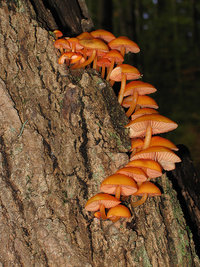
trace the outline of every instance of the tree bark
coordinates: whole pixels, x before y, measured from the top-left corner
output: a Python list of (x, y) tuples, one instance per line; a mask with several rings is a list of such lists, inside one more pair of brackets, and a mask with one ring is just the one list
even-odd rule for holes
[[(53, 45), (53, 39), (46, 30), (40, 27), (38, 22), (32, 16), (34, 11), (29, 1), (20, 1), (20, 6), (14, 7), (5, 1), (0, 3), (0, 15), (1, 19), (0, 32), (0, 143), (0, 260), (1, 266), (62, 266), (73, 267), (92, 266), (96, 267), (105, 266), (200, 266), (199, 260), (196, 254), (191, 233), (187, 226), (175, 192), (169, 179), (164, 174), (157, 182), (164, 192), (160, 198), (149, 199), (146, 204), (132, 211), (132, 218), (128, 221), (122, 221), (115, 223), (94, 219), (92, 214), (83, 209), (89, 197), (99, 192), (99, 186), (102, 180), (128, 162), (127, 152), (130, 145), (128, 134), (124, 129), (127, 119), (122, 109), (119, 105), (112, 89), (95, 71), (71, 71), (64, 66), (58, 65), (56, 52)], [(129, 200), (125, 202), (129, 207)]]

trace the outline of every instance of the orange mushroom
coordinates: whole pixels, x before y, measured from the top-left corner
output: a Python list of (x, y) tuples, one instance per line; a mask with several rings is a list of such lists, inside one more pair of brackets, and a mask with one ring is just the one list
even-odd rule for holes
[(115, 37), (111, 32), (101, 29), (97, 29), (99, 30), (96, 30), (89, 33), (95, 38), (97, 38), (101, 39), (107, 43), (115, 39)]
[(134, 203), (131, 197), (131, 205), (133, 208), (137, 207), (141, 205), (147, 200), (148, 196), (161, 196), (161, 192), (159, 188), (154, 184), (148, 181), (142, 183), (138, 190), (134, 195), (135, 196), (142, 196), (142, 198), (135, 202)]
[(164, 169), (168, 171), (175, 169), (175, 163), (181, 162), (181, 159), (170, 149), (166, 147), (160, 146), (152, 146), (154, 147), (149, 147), (146, 149), (140, 151), (130, 156), (130, 160), (143, 159), (151, 159), (157, 161), (162, 167)]
[(110, 176), (104, 179), (104, 180), (101, 184), (100, 190), (105, 193), (111, 194), (115, 194), (116, 199), (120, 199), (120, 195), (128, 196), (136, 192), (137, 190), (137, 185), (134, 180), (134, 179), (128, 176), (121, 174), (114, 174)]
[(109, 195), (110, 194), (99, 193), (89, 199), (86, 204), (85, 207), (86, 210), (89, 211), (96, 211), (100, 210), (100, 216), (102, 219), (106, 219), (107, 217), (105, 212), (105, 208), (110, 208), (115, 206), (119, 204), (121, 202), (113, 196)]
[(145, 136), (144, 144), (143, 149), (148, 148), (151, 140), (151, 136), (157, 134), (161, 133), (168, 132), (177, 128), (178, 125), (174, 122), (166, 117), (163, 116), (159, 114), (148, 114), (137, 118), (127, 124), (125, 127), (130, 129), (130, 138), (133, 138)]
[(110, 209), (109, 210), (107, 214), (107, 218), (113, 222), (115, 222), (119, 220), (121, 218), (130, 218), (131, 216), (131, 214), (128, 208), (123, 205), (120, 204)]
[(148, 177), (147, 176), (145, 172), (140, 168), (131, 166), (127, 166), (126, 164), (126, 166), (118, 170), (117, 170), (116, 174), (124, 174), (124, 175), (132, 177), (137, 183), (140, 183), (146, 181)]
[(58, 39), (54, 42), (54, 47), (60, 50), (61, 54), (65, 51), (63, 50), (67, 50), (70, 51), (71, 49), (71, 48), (68, 41), (66, 39), (62, 38)]
[(156, 178), (161, 176), (162, 174), (162, 168), (160, 164), (158, 162), (151, 159), (146, 159), (140, 158), (142, 159), (135, 159), (130, 161), (125, 167), (131, 166), (132, 167), (138, 167), (142, 169), (147, 175), (150, 178)]
[(118, 97), (118, 101), (121, 105), (123, 98), (124, 92), (126, 84), (126, 80), (132, 80), (139, 79), (141, 76), (140, 72), (134, 67), (130, 65), (126, 64), (121, 64), (119, 65), (113, 69), (110, 75), (110, 79), (116, 81), (121, 81), (121, 86), (120, 91)]
[(111, 63), (109, 59), (103, 57), (99, 59), (98, 58), (96, 65), (99, 67), (101, 67), (101, 77), (104, 78), (105, 74), (105, 69), (110, 67)]
[(56, 41), (57, 39), (63, 36), (63, 33), (59, 30), (54, 30), (53, 33), (55, 36)]
[(132, 114), (131, 119), (132, 120), (137, 119), (135, 118), (139, 117), (143, 115), (152, 114), (157, 114), (158, 112), (158, 111), (152, 108), (141, 108), (137, 110)]
[(89, 58), (83, 63), (76, 67), (81, 68), (82, 68), (88, 65), (92, 62), (94, 61), (93, 66), (94, 69), (96, 69), (96, 63), (95, 63), (97, 59), (97, 55), (101, 55), (103, 56), (107, 51), (108, 53), (109, 49), (107, 45), (102, 40), (98, 39), (80, 39), (79, 42), (84, 48), (92, 52)]
[(111, 49), (115, 49), (120, 51), (123, 57), (124, 57), (125, 53), (132, 52), (132, 53), (136, 53), (140, 52), (140, 49), (138, 45), (134, 42), (128, 38), (126, 37), (121, 36), (121, 37), (116, 38), (108, 43), (108, 44)]
[(121, 63), (125, 60), (124, 59), (120, 52), (116, 50), (112, 49), (114, 50), (111, 50), (102, 57), (105, 58), (106, 58), (110, 60), (111, 62), (111, 64), (108, 71), (106, 79), (108, 82), (110, 78), (110, 75), (114, 67), (114, 64), (123, 64)]
[(138, 101), (138, 99), (137, 101), (138, 95), (144, 95), (153, 93), (157, 91), (157, 89), (152, 85), (148, 83), (146, 83), (142, 81), (133, 81), (129, 83), (128, 83), (125, 88), (124, 95), (125, 96), (133, 95), (133, 98), (130, 104), (129, 109), (126, 113), (126, 114), (128, 117), (132, 114), (135, 109), (136, 105)]

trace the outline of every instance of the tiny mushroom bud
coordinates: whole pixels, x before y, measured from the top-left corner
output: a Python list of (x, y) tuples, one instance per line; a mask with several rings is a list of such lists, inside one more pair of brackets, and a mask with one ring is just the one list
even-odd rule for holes
[(63, 34), (60, 30), (54, 30), (53, 32), (55, 36), (55, 38), (56, 40), (64, 35)]

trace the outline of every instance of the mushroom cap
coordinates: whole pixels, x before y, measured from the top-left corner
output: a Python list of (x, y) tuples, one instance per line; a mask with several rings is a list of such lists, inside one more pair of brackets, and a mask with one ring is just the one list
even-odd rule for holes
[(138, 45), (133, 41), (126, 37), (127, 38), (122, 37), (118, 37), (114, 39), (108, 43), (108, 44), (111, 49), (115, 49), (120, 51), (121, 47), (124, 47), (125, 49), (125, 53), (132, 52), (132, 53), (136, 53), (140, 52), (140, 49)]
[(178, 149), (175, 145), (174, 143), (167, 139), (160, 136), (154, 136), (151, 138), (150, 147), (153, 146), (163, 146), (169, 148), (173, 150), (178, 151)]
[(136, 118), (141, 116), (144, 115), (150, 114), (154, 114), (158, 113), (158, 111), (152, 108), (141, 108), (137, 110), (132, 114), (131, 119), (132, 120), (136, 119)]
[[(138, 105), (142, 108), (148, 107), (149, 108), (158, 109), (158, 105), (154, 99), (148, 96), (144, 95), (139, 95), (137, 99), (137, 105)], [(131, 96), (128, 96), (123, 99), (122, 106), (126, 108), (130, 107), (130, 106), (134, 99), (133, 95), (129, 95)]]
[(164, 169), (168, 171), (175, 169), (175, 163), (181, 162), (181, 159), (170, 149), (166, 147), (160, 146), (154, 146), (146, 149), (142, 150), (138, 152), (133, 155), (131, 155), (130, 160), (143, 159), (151, 159), (157, 161), (162, 167)]
[(62, 54), (58, 60), (58, 61), (59, 64), (63, 64), (67, 58), (67, 60), (71, 59), (71, 62), (69, 63), (73, 64), (77, 62), (78, 61), (80, 61), (83, 56), (79, 53), (75, 52), (66, 52)]
[(71, 49), (69, 42), (68, 43), (67, 39), (61, 38), (57, 40), (54, 42), (54, 47), (58, 49), (62, 48), (65, 49)]
[(93, 39), (94, 37), (88, 32), (84, 32), (82, 33), (76, 37), (76, 38), (80, 40), (83, 39)]
[[(153, 136), (151, 139), (149, 146), (151, 147), (154, 146), (163, 146), (171, 149), (177, 151), (178, 149), (171, 141), (167, 139), (160, 136)], [(130, 152), (131, 151), (135, 150), (134, 151), (138, 149), (142, 149), (144, 143), (144, 139), (139, 138), (133, 139), (131, 139), (131, 148)]]
[(159, 114), (148, 114), (139, 117), (128, 123), (125, 127), (130, 129), (130, 138), (132, 138), (141, 137), (145, 135), (146, 131), (148, 125), (150, 125), (152, 129), (152, 133), (153, 135), (170, 131), (176, 129), (178, 125), (174, 122), (166, 117)]
[(63, 33), (59, 30), (54, 30), (53, 32), (56, 38), (56, 39), (62, 37), (63, 35)]
[(106, 58), (110, 60), (114, 59), (114, 62), (118, 64), (121, 64), (124, 60), (124, 59), (120, 52), (114, 49), (112, 50), (111, 50), (104, 55), (103, 58)]
[(143, 183), (142, 183), (138, 190), (134, 195), (138, 195), (140, 196), (144, 194), (148, 194), (150, 196), (160, 196), (161, 194), (161, 192), (159, 188), (154, 184), (151, 182), (147, 181)]
[(115, 39), (115, 37), (111, 32), (101, 29), (97, 29), (99, 30), (96, 30), (89, 33), (95, 38), (98, 38), (103, 40), (108, 43), (109, 42)]
[(111, 194), (115, 194), (115, 192), (118, 186), (120, 186), (121, 190), (121, 195), (128, 196), (133, 194), (133, 193), (137, 191), (137, 185), (134, 180), (134, 179), (128, 176), (121, 174), (115, 174), (110, 176), (109, 176), (106, 178), (104, 180), (101, 184), (100, 190), (105, 193)]
[(96, 211), (100, 209), (100, 205), (104, 204), (105, 208), (110, 208), (115, 206), (119, 204), (121, 202), (113, 196), (112, 196), (108, 194), (103, 193), (99, 193), (89, 199), (86, 204), (85, 207), (86, 210), (89, 211)]
[(156, 178), (161, 176), (162, 174), (162, 168), (160, 164), (156, 161), (149, 159), (134, 159), (136, 160), (131, 160), (125, 167), (127, 166), (138, 167), (142, 169), (146, 173), (149, 178)]
[(102, 67), (102, 66), (109, 67), (111, 64), (110, 60), (106, 58), (102, 57), (101, 58), (97, 60), (97, 66)]
[(116, 217), (123, 218), (127, 218), (131, 217), (131, 214), (128, 208), (123, 205), (120, 204), (110, 209), (109, 210), (107, 214), (107, 218), (110, 219), (115, 219)]
[(134, 91), (137, 91), (139, 95), (144, 95), (153, 93), (157, 91), (157, 89), (152, 85), (148, 83), (141, 81), (132, 81), (128, 83), (125, 88), (124, 96), (133, 95)]
[(139, 79), (141, 76), (141, 75), (137, 68), (134, 67), (128, 64), (121, 64), (119, 65), (113, 69), (110, 75), (110, 79), (116, 81), (121, 81), (122, 79), (122, 73), (124, 73), (126, 75), (126, 79), (129, 80)]
[(141, 168), (129, 166), (126, 166), (120, 169), (115, 173), (119, 174), (123, 174), (131, 177), (137, 182), (142, 182), (146, 181), (148, 177), (147, 176), (146, 174)]
[(76, 50), (80, 50), (84, 47), (79, 43), (79, 39), (75, 37), (71, 37), (73, 38), (68, 38), (67, 41), (68, 41), (71, 48), (72, 50), (73, 46), (74, 46)]
[(97, 50), (95, 51), (100, 52), (102, 52), (100, 51), (104, 52), (104, 53), (109, 51), (109, 49), (106, 43), (99, 39), (95, 39), (95, 38), (93, 39), (80, 39), (79, 42), (81, 45), (87, 49)]

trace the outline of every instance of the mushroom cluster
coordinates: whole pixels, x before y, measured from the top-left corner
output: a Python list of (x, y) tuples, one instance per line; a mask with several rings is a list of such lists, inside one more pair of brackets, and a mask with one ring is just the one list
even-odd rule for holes
[[(166, 117), (159, 114), (157, 102), (147, 95), (157, 91), (154, 86), (146, 82), (139, 80), (142, 76), (137, 68), (124, 63), (124, 55), (129, 52), (134, 53), (138, 53), (140, 49), (137, 44), (125, 36), (115, 37), (111, 32), (100, 29), (90, 32), (85, 32), (76, 37), (70, 38), (65, 36), (58, 30), (54, 31), (55, 39), (54, 46), (61, 52), (57, 63), (66, 65), (72, 69), (76, 69), (88, 67), (101, 71), (101, 77), (106, 79), (112, 87), (115, 82), (121, 82), (121, 85), (118, 97), (118, 101), (126, 110), (126, 116), (131, 120), (125, 127), (129, 129), (129, 133), (131, 140), (130, 160), (128, 164), (103, 180), (100, 187), (100, 192), (88, 200), (84, 208), (88, 211), (93, 211), (96, 218), (105, 220), (108, 219), (115, 222), (121, 218), (127, 218), (131, 217), (130, 211), (126, 206), (121, 204), (122, 198), (131, 196), (131, 206), (135, 208), (145, 202), (149, 196), (161, 196), (161, 191), (151, 180), (161, 176), (163, 170), (169, 171), (175, 169), (175, 163), (182, 161), (175, 153), (178, 149), (172, 142), (165, 138), (157, 135), (176, 129), (178, 125), (174, 122)], [(138, 200), (134, 199), (141, 196)]]

